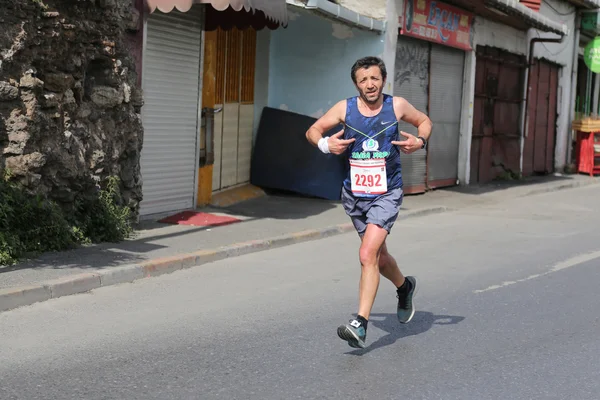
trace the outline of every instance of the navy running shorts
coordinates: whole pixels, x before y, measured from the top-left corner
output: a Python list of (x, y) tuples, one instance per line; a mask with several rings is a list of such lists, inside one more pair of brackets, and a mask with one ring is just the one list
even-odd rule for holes
[(386, 193), (373, 198), (363, 198), (354, 196), (351, 191), (343, 186), (341, 196), (342, 204), (347, 214), (351, 219), (354, 226), (361, 237), (363, 236), (369, 223), (377, 225), (386, 230), (389, 234), (398, 216), (403, 199), (403, 190), (400, 188), (390, 190)]

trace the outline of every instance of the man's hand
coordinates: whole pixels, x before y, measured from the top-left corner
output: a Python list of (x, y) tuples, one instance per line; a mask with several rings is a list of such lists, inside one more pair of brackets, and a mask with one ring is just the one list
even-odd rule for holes
[(404, 153), (409, 154), (414, 152), (422, 148), (423, 142), (415, 136), (402, 131), (399, 133), (404, 136), (406, 139), (402, 141), (392, 141), (391, 143), (400, 147), (400, 150)]
[(337, 155), (341, 154), (346, 151), (347, 147), (356, 140), (354, 138), (346, 140), (340, 138), (343, 134), (345, 130), (340, 130), (340, 131), (328, 138), (328, 145), (330, 153), (336, 154)]
[(417, 137), (421, 137), (428, 142), (432, 131), (432, 122), (427, 115), (418, 110), (405, 99), (401, 97), (394, 97), (393, 101), (395, 114), (399, 119), (408, 123), (417, 128), (418, 132), (416, 135), (410, 135), (404, 132), (400, 132), (406, 139), (402, 141), (391, 142), (399, 146), (402, 152), (409, 154), (417, 150), (421, 149), (423, 145), (423, 141)]

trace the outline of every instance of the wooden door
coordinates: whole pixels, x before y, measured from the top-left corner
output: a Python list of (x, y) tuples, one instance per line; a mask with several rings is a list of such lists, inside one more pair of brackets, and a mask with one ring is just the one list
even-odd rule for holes
[(527, 176), (535, 174), (548, 174), (554, 170), (554, 156), (556, 132), (558, 77), (560, 67), (544, 60), (536, 60), (532, 68), (529, 88), (528, 123), (524, 145), (523, 164), (523, 174)]
[(213, 191), (249, 182), (250, 176), (250, 163), (252, 148), (252, 139), (254, 120), (254, 88), (256, 41), (256, 31), (250, 28), (243, 30), (233, 28), (227, 32), (219, 28), (216, 35), (216, 60), (215, 109), (222, 110), (215, 115), (214, 134), (214, 162), (212, 184)]

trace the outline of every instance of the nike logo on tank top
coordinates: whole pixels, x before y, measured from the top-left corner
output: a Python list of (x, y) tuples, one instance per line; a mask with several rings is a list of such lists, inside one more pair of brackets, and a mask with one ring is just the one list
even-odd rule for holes
[(347, 176), (342, 184), (357, 197), (376, 197), (389, 191), (403, 186), (401, 170), (400, 153), (397, 146), (390, 142), (399, 140), (398, 121), (394, 113), (392, 96), (384, 94), (382, 109), (376, 116), (368, 117), (361, 114), (358, 108), (358, 97), (347, 98), (347, 106), (345, 120), (344, 139), (356, 139), (347, 147), (347, 155), (349, 159), (349, 166)]

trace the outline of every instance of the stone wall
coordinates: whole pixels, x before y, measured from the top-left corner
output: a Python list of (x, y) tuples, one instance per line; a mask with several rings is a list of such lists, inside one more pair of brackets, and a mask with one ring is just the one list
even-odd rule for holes
[(64, 205), (70, 205), (76, 193), (91, 191), (108, 176), (115, 175), (121, 178), (123, 196), (135, 213), (141, 197), (141, 183), (139, 161), (143, 135), (143, 129), (139, 113), (142, 105), (142, 95), (139, 89), (131, 38), (135, 38), (139, 20), (130, 0), (0, 0), (0, 169), (9, 169), (13, 177), (33, 192), (44, 194)]

